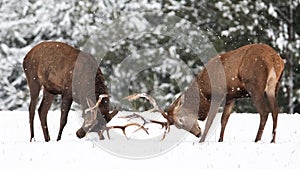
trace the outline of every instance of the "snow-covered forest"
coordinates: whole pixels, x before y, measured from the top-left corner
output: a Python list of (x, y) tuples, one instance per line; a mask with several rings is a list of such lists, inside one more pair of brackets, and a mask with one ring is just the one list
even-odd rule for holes
[[(300, 168), (300, 130), (299, 126), (300, 114), (292, 114), (295, 107), (300, 105), (300, 0), (225, 0), (221, 1), (213, 0), (0, 0), (0, 149), (0, 167), (5, 168), (45, 169), (60, 168), (150, 168), (234, 168), (238, 169), (261, 168), (280, 168), (289, 169)], [(99, 140), (97, 133), (91, 132), (81, 139), (76, 138), (76, 130), (84, 125), (77, 103), (73, 105), (68, 117), (68, 121), (60, 141), (55, 140), (60, 124), (60, 96), (57, 97), (48, 114), (48, 128), (51, 139), (48, 143), (44, 141), (45, 126), (40, 126), (40, 119), (36, 116), (34, 123), (35, 136), (31, 143), (28, 120), (29, 92), (22, 64), (24, 58), (31, 48), (43, 41), (60, 41), (92, 54), (96, 58), (105, 77), (105, 82), (109, 90), (111, 105), (121, 110), (106, 126), (129, 124), (136, 119), (129, 120), (123, 117), (138, 110), (150, 108), (150, 104), (142, 99), (131, 103), (124, 101), (123, 97), (136, 92), (146, 92), (154, 97), (160, 107), (165, 108), (189, 85), (194, 77), (213, 56), (251, 43), (265, 43), (274, 48), (284, 60), (285, 67), (278, 98), (280, 110), (276, 132), (276, 143), (270, 143), (274, 132), (272, 134), (272, 117), (267, 121), (261, 141), (254, 143), (260, 117), (249, 98), (238, 101), (230, 118), (226, 130), (223, 142), (219, 143), (221, 113), (218, 113), (204, 142), (199, 144), (199, 138), (172, 125), (164, 140), (160, 140), (166, 130), (161, 126), (143, 121), (147, 129), (133, 125), (126, 129), (126, 138), (120, 128), (111, 128), (111, 139)], [(160, 113), (147, 113), (148, 117), (159, 115), (157, 120), (161, 120)], [(202, 131), (205, 127), (206, 122), (198, 121)]]
[[(268, 0), (229, 0), (223, 1), (209, 0), (134, 0), (130, 1), (124, 0), (83, 0), (0, 0), (0, 7), (0, 110), (27, 110), (29, 102), (29, 94), (25, 76), (22, 69), (22, 61), (27, 52), (35, 45), (43, 41), (51, 40), (64, 42), (93, 54), (99, 61), (112, 97), (114, 106), (120, 106), (119, 100), (128, 93), (135, 92), (147, 92), (156, 97), (163, 106), (167, 105), (174, 100), (176, 95), (189, 84), (195, 74), (199, 72), (208, 59), (219, 53), (231, 50), (250, 43), (266, 43), (273, 47), (285, 60), (286, 66), (279, 94), (279, 101), (281, 112), (290, 112), (294, 106), (300, 101), (300, 63), (299, 59), (300, 39), (300, 22), (300, 13), (299, 0), (278, 1)], [(235, 112), (256, 112), (250, 100), (242, 100), (235, 107)], [(59, 105), (54, 105), (51, 109), (56, 109)]]

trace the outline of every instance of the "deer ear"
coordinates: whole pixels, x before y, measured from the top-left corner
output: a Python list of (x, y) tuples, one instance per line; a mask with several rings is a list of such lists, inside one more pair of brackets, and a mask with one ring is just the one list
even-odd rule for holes
[(181, 108), (184, 102), (185, 96), (186, 95), (182, 94), (179, 99), (175, 107), (175, 109), (177, 109)]
[(181, 106), (184, 102), (185, 98), (185, 94), (181, 94), (183, 95), (180, 97), (180, 104)]

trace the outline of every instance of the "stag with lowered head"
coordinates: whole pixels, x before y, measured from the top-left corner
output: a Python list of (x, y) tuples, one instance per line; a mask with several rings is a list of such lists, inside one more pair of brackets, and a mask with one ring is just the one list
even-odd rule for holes
[[(57, 141), (61, 139), (62, 132), (67, 122), (67, 119), (70, 108), (73, 101), (81, 104), (83, 110), (88, 109), (89, 107), (87, 99), (94, 102), (100, 98), (101, 98), (101, 102), (95, 110), (96, 114), (87, 112), (83, 113), (84, 118), (85, 120), (83, 125), (76, 133), (79, 138), (84, 137), (88, 131), (97, 131), (97, 132), (111, 120), (117, 112), (115, 109), (111, 114), (109, 111), (109, 105), (108, 90), (104, 82), (104, 78), (100, 69), (96, 61), (92, 55), (81, 51), (61, 42), (42, 42), (31, 49), (24, 58), (23, 65), (30, 92), (29, 120), (30, 124), (30, 130), (31, 134), (30, 141), (34, 138), (34, 116), (39, 94), (41, 89), (43, 90), (43, 97), (39, 107), (38, 112), (44, 136), (46, 142), (50, 140), (47, 123), (47, 115), (55, 95), (59, 94), (62, 96), (60, 126), (57, 138)], [(96, 116), (94, 118), (90, 116)], [(90, 119), (93, 119), (92, 123)]]
[[(198, 137), (202, 136), (200, 142), (204, 142), (206, 137), (217, 112), (222, 102), (225, 103), (221, 119), (221, 131), (219, 141), (223, 141), (224, 131), (236, 99), (247, 97), (251, 98), (260, 115), (260, 122), (255, 142), (261, 140), (262, 135), (268, 116), (271, 111), (273, 122), (272, 138), (271, 142), (275, 142), (277, 124), (278, 112), (277, 95), (280, 81), (284, 68), (284, 63), (280, 56), (270, 46), (263, 44), (252, 44), (241, 47), (237, 49), (220, 55), (213, 58), (206, 64), (204, 69), (198, 74), (186, 91), (185, 91), (164, 111), (153, 104), (155, 110), (159, 111), (167, 120), (167, 126), (174, 124), (177, 128), (181, 128), (186, 130)], [(141, 97), (149, 98), (150, 102), (155, 103), (152, 97), (144, 94), (135, 94), (127, 98), (134, 99)], [(204, 121), (207, 117), (204, 133), (202, 134), (197, 119)]]

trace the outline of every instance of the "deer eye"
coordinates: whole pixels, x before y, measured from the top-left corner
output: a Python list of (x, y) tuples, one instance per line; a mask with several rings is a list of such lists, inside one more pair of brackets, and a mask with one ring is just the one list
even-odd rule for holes
[(185, 121), (184, 118), (179, 118), (178, 121), (179, 125), (184, 126)]

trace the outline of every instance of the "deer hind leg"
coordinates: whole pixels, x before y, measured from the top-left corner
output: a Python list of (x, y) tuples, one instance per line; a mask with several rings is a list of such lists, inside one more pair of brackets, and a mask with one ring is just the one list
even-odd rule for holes
[(254, 94), (251, 95), (251, 97), (257, 109), (257, 110), (260, 114), (260, 122), (258, 131), (256, 137), (255, 142), (260, 141), (263, 133), (263, 131), (265, 127), (266, 122), (268, 118), (269, 109), (268, 108), (268, 104), (266, 102), (264, 92), (256, 94)]
[(276, 134), (277, 122), (278, 115), (279, 111), (277, 100), (278, 82), (276, 79), (276, 75), (274, 69), (272, 69), (269, 74), (269, 75), (266, 88), (265, 91), (266, 95), (270, 110), (272, 112), (273, 126), (272, 134), (272, 138), (271, 142), (274, 143), (275, 143)]
[(231, 102), (225, 105), (223, 113), (221, 119), (221, 130), (220, 135), (219, 142), (222, 142), (223, 141), (224, 133), (227, 123), (233, 107), (234, 105), (234, 101)]
[(268, 117), (269, 109), (267, 101), (265, 95), (264, 89), (261, 89), (263, 88), (258, 86), (260, 85), (254, 85), (260, 83), (256, 83), (254, 84), (246, 85), (246, 89), (247, 89), (251, 96), (251, 98), (254, 103), (256, 108), (260, 115), (260, 122), (258, 131), (256, 137), (255, 142), (260, 141), (262, 136), (265, 125)]
[(271, 95), (267, 93), (267, 97), (270, 107), (272, 113), (273, 125), (272, 134), (272, 138), (271, 143), (275, 143), (276, 134), (277, 122), (278, 115), (279, 111), (277, 101), (275, 95), (271, 94)]
[(31, 134), (30, 139), (30, 143), (34, 137), (34, 119), (36, 106), (38, 101), (39, 93), (41, 88), (41, 84), (40, 83), (37, 79), (33, 78), (26, 78), (28, 79), (28, 83), (30, 91), (30, 99), (31, 97), (29, 108), (29, 114), (30, 132)]
[(57, 137), (57, 141), (59, 141), (61, 138), (63, 130), (67, 122), (67, 120), (68, 114), (72, 104), (72, 100), (73, 101), (71, 97), (68, 97), (64, 95), (62, 97), (61, 111), (60, 126), (59, 132)]
[(44, 138), (46, 142), (50, 141), (50, 138), (48, 130), (47, 121), (47, 115), (53, 101), (54, 97), (55, 96), (44, 89), (43, 92), (43, 97), (42, 101), (38, 110), (42, 128), (44, 136)]

